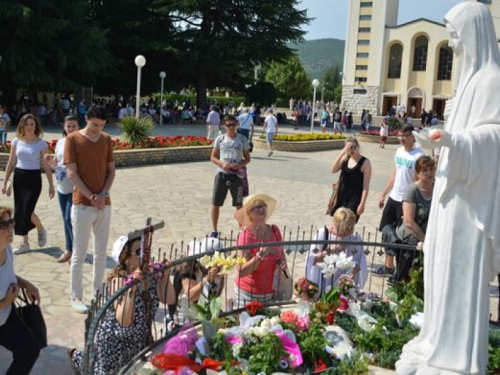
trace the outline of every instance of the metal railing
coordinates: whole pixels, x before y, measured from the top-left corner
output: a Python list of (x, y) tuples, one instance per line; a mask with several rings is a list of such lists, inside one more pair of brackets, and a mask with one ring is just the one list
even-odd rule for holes
[[(147, 317), (145, 324), (150, 328), (147, 337), (134, 343), (132, 328), (122, 326), (115, 320), (114, 332), (106, 331), (105, 323), (114, 320), (116, 304), (124, 299), (132, 288), (139, 286), (137, 282), (129, 285), (122, 285), (114, 294), (108, 283), (104, 288), (103, 293), (96, 295), (92, 303), (86, 322), (86, 335), (82, 373), (87, 374), (94, 374), (95, 366), (102, 358), (98, 351), (98, 345), (106, 345), (101, 341), (114, 340), (121, 347), (119, 356), (113, 355), (115, 371), (106, 373), (124, 373), (138, 360), (146, 361), (151, 351), (174, 334), (169, 328), (181, 326), (185, 321), (186, 317), (179, 318), (179, 309), (182, 292), (175, 291), (174, 304), (160, 303), (154, 315)], [(228, 256), (260, 246), (265, 247), (279, 247), (284, 251), (292, 282), (305, 275), (307, 254), (333, 245), (354, 246), (361, 249), (366, 260), (368, 272), (364, 291), (378, 294), (383, 298), (387, 283), (387, 276), (378, 277), (371, 270), (384, 264), (386, 250), (399, 251), (412, 256), (419, 253), (414, 246), (399, 244), (390, 244), (380, 243), (381, 235), (377, 232), (370, 232), (362, 228), (357, 241), (335, 241), (314, 239), (318, 236), (316, 229), (311, 226), (306, 230), (299, 227), (294, 230), (285, 227), (282, 231), (283, 237), (282, 241), (237, 246), (238, 234), (233, 233), (228, 237), (221, 237), (218, 251)], [(171, 260), (169, 281), (175, 284), (175, 271), (187, 267), (189, 273), (188, 278), (196, 279), (194, 263), (205, 255), (214, 256), (215, 250), (187, 257), (187, 244), (182, 243), (179, 247), (173, 244), (165, 251), (158, 249), (152, 253), (152, 259), (161, 260), (166, 258)], [(228, 315), (237, 313), (242, 310), (235, 305), (234, 278), (237, 271), (235, 270), (224, 278), (224, 287), (222, 291), (223, 307), (224, 314)], [(268, 301), (266, 306), (295, 303), (291, 297), (285, 300), (275, 299)], [(163, 269), (159, 269), (145, 276), (148, 281), (157, 280)], [(162, 301), (171, 295), (163, 295)], [(135, 234), (140, 236), (141, 231), (136, 231)], [(168, 294), (167, 288), (164, 294)], [(197, 324), (196, 320), (191, 322)]]

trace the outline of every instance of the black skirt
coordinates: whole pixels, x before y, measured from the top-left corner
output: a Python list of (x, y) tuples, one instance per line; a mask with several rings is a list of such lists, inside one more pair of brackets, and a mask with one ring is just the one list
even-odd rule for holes
[(41, 170), (27, 170), (15, 168), (13, 181), (14, 203), (15, 235), (27, 235), (29, 231), (36, 227), (31, 220), (31, 216), (34, 211), (42, 189)]

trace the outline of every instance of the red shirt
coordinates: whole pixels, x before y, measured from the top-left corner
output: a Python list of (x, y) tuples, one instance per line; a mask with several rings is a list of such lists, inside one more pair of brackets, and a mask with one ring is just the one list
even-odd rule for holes
[[(279, 261), (282, 257), (282, 248), (277, 246), (272, 248), (268, 257), (265, 258), (251, 274), (241, 278), (237, 274), (235, 281), (237, 286), (245, 292), (256, 294), (270, 294), (274, 292), (273, 285), (274, 272)], [(237, 245), (260, 244), (265, 241), (256, 239), (256, 234), (246, 229), (239, 234), (237, 241)], [(271, 229), (272, 229), (271, 240), (267, 240), (264, 242), (281, 242), (282, 240), (282, 236), (278, 227), (272, 224)], [(249, 260), (257, 254), (260, 250), (260, 245), (253, 248), (243, 250), (246, 259)]]

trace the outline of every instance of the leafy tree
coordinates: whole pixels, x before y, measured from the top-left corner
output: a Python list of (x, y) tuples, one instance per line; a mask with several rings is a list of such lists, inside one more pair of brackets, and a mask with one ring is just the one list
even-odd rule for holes
[(137, 55), (145, 55), (146, 63), (141, 72), (141, 89), (142, 93), (159, 91), (160, 87), (159, 73), (164, 70), (167, 74), (164, 82), (166, 91), (183, 88), (185, 82), (180, 79), (179, 71), (182, 63), (177, 50), (173, 48), (170, 36), (173, 26), (171, 21), (163, 14), (161, 1), (149, 0), (89, 0), (90, 14), (92, 21), (107, 29), (111, 55), (115, 58), (115, 68), (105, 73), (96, 84), (95, 90), (103, 94), (122, 94), (126, 97), (135, 94), (137, 69), (134, 60)]
[(2, 38), (0, 53), (3, 57), (0, 67), (0, 85), (6, 92), (8, 105), (14, 101), (17, 86), (36, 94), (36, 89), (51, 90), (72, 89), (75, 84), (92, 85), (100, 75), (112, 66), (112, 58), (107, 51), (106, 32), (85, 18), (88, 13), (88, 3), (84, 0), (65, 1), (61, 0), (44, 0), (30, 1), (2, 0), (0, 4), (0, 34)]
[(310, 96), (311, 88), (311, 83), (297, 55), (294, 55), (284, 62), (272, 62), (269, 67), (266, 74), (266, 80), (272, 83), (277, 88), (280, 97), (288, 99), (292, 97), (297, 99)]
[(246, 95), (248, 99), (249, 104), (252, 103), (258, 103), (264, 106), (270, 106), (276, 102), (277, 96), (277, 91), (273, 84), (268, 82), (263, 82), (261, 81), (256, 84), (249, 87), (246, 91)]
[(229, 87), (242, 90), (245, 84), (252, 82), (254, 66), (259, 63), (265, 64), (271, 61), (288, 57), (292, 52), (286, 43), (301, 41), (304, 34), (301, 26), (310, 22), (305, 10), (298, 10), (299, 0), (230, 0), (157, 0), (155, 3), (161, 15), (174, 24), (169, 34), (172, 39), (171, 48), (176, 51), (176, 56), (182, 63), (176, 74), (187, 80), (194, 78), (197, 95), (197, 106), (204, 106), (206, 102), (206, 88), (211, 87)]
[(342, 85), (342, 77), (341, 72), (338, 66), (332, 66), (327, 69), (323, 78), (322, 82), (325, 88), (324, 93), (324, 101), (334, 101), (337, 103), (341, 103)]

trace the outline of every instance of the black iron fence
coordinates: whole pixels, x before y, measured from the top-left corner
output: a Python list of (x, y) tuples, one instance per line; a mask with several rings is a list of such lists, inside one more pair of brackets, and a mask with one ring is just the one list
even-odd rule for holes
[[(211, 238), (204, 238), (201, 244), (193, 241), (177, 246), (173, 244), (166, 250), (159, 249), (151, 251), (151, 259), (155, 261), (167, 259), (172, 261), (167, 272), (164, 266), (159, 266), (147, 274), (145, 283), (122, 281), (118, 288), (106, 282), (102, 292), (93, 299), (86, 323), (86, 336), (83, 360), (81, 371), (85, 374), (106, 373), (126, 373), (134, 363), (148, 360), (153, 350), (168, 339), (176, 329), (187, 321), (197, 324), (197, 320), (185, 312), (190, 308), (190, 293), (201, 295), (189, 281), (193, 279), (193, 284), (199, 283), (200, 277), (198, 265), (203, 260), (208, 261), (221, 254), (230, 259), (256, 247), (281, 249), (286, 256), (288, 278), (280, 276), (277, 280), (264, 280), (264, 282), (274, 282), (273, 290), (280, 291), (265, 302), (267, 306), (294, 303), (291, 289), (294, 281), (306, 275), (307, 261), (308, 254), (316, 254), (320, 251), (328, 251), (333, 248), (350, 249), (350, 254), (365, 261), (366, 266), (365, 281), (360, 287), (366, 292), (377, 293), (382, 299), (388, 286), (389, 274), (377, 274), (376, 270), (384, 264), (386, 251), (414, 260), (420, 258), (422, 253), (411, 245), (382, 243), (380, 233), (376, 232), (372, 233), (364, 229), (342, 241), (332, 241), (318, 238), (318, 231), (312, 227), (305, 229), (299, 227), (294, 230), (285, 227), (282, 231), (283, 241), (243, 245), (238, 245), (238, 234), (234, 233), (217, 241), (217, 247)], [(242, 302), (253, 299), (252, 291), (244, 293), (244, 301), (235, 286), (236, 268), (225, 275), (219, 276), (219, 283), (214, 287), (223, 299), (222, 309), (226, 316), (241, 311)], [(119, 321), (117, 310), (123, 311), (135, 301), (130, 296), (140, 294), (144, 302), (133, 306), (132, 322)], [(113, 370), (106, 369), (105, 361), (112, 362)], [(171, 287), (160, 288), (168, 281), (164, 277), (168, 278)], [(141, 231), (136, 231), (134, 236), (141, 236)], [(187, 256), (189, 248), (194, 255)], [(203, 270), (201, 276), (206, 276)]]

